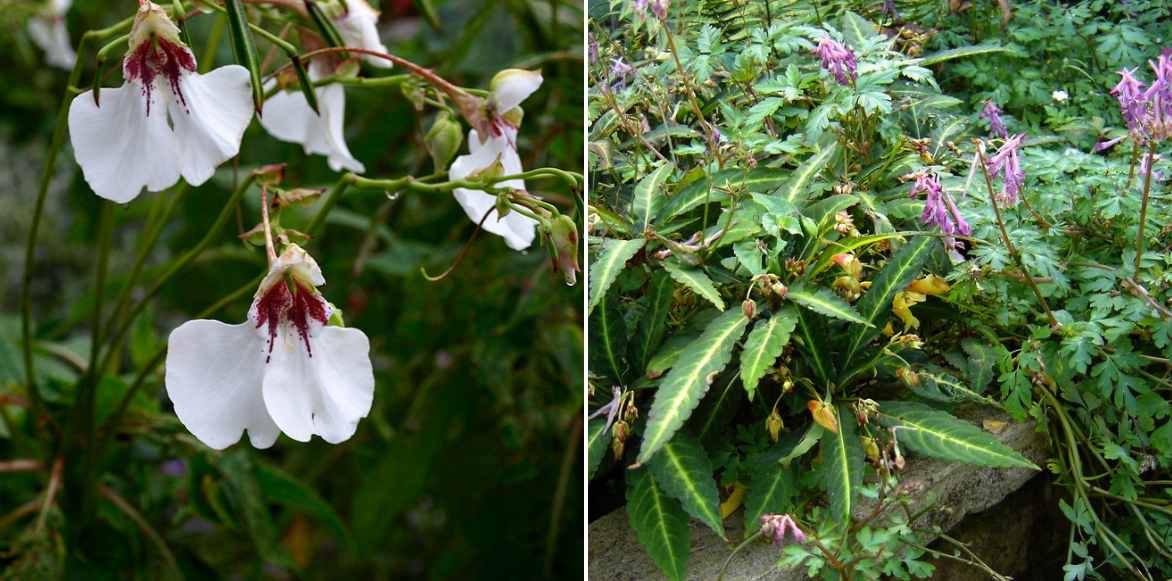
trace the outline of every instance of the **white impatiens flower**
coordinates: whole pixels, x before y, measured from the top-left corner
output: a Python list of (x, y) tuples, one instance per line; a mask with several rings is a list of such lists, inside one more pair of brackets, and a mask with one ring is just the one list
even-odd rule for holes
[[(473, 128), (468, 135), (469, 154), (457, 157), (449, 168), (449, 179), (461, 180), (480, 172), (499, 162), (502, 175), (520, 174), (523, 170), (516, 149), (516, 138), (521, 112), (519, 105), (541, 86), (542, 78), (540, 72), (517, 69), (507, 69), (497, 74), (492, 80), (486, 110), (490, 118), (488, 126), (491, 134), (483, 135)], [(536, 221), (515, 211), (509, 213), (501, 219), (494, 208), (483, 223), (483, 229), (503, 237), (510, 248), (520, 251), (530, 246), (535, 236)], [(473, 222), (479, 223), (496, 203), (496, 197), (480, 190), (456, 188), (453, 195)], [(518, 179), (497, 183), (498, 187), (525, 190), (525, 181)]]
[(374, 383), (367, 336), (357, 329), (326, 325), (334, 309), (315, 288), (325, 282), (317, 263), (303, 249), (291, 243), (273, 263), (255, 295), (246, 322), (232, 326), (215, 320), (190, 320), (173, 331), (169, 337), (165, 373), (166, 389), (181, 422), (202, 442), (213, 449), (223, 449), (237, 442), (246, 429), (253, 447), (271, 447), (281, 431), (294, 440), (308, 442), (314, 434), (333, 444), (349, 439), (372, 406)]
[(45, 52), (46, 61), (50, 64), (65, 69), (72, 69), (76, 61), (76, 54), (71, 44), (69, 35), (66, 27), (65, 16), (73, 0), (50, 0), (44, 10), (29, 21), (28, 32), (33, 42)]
[(158, 5), (145, 1), (137, 12), (129, 40), (129, 50), (123, 62), (124, 85), (100, 91), (100, 104), (91, 90), (83, 92), (72, 100), (68, 118), (72, 147), (89, 185), (97, 195), (122, 204), (136, 198), (144, 186), (151, 191), (165, 190), (182, 178), (195, 187), (207, 181), (221, 163), (236, 155), (253, 112), (248, 71), (239, 65), (222, 66), (206, 74), (197, 74), (195, 57), (179, 38), (179, 30)]
[[(345, 0), (346, 13), (332, 20), (346, 46), (384, 53), (389, 52), (387, 48), (381, 41), (377, 27), (379, 12), (375, 10), (364, 0)], [(373, 66), (380, 68), (391, 68), (392, 63), (388, 60), (370, 55), (363, 55), (364, 60)]]
[(1065, 102), (1069, 98), (1069, 94), (1065, 90), (1059, 89), (1052, 92), (1052, 99), (1056, 102)]
[[(303, 93), (299, 91), (279, 91), (266, 102), (265, 114), (260, 120), (262, 127), (274, 137), (283, 141), (301, 144), (307, 154), (318, 154), (326, 156), (330, 168), (334, 171), (349, 170), (360, 174), (365, 171), (364, 165), (353, 156), (344, 140), (343, 127), (345, 108), (344, 86), (333, 83), (315, 88), (320, 115), (311, 109)], [(311, 62), (308, 73), (310, 80), (314, 81), (329, 76), (329, 66), (322, 58)], [(266, 83), (266, 91), (275, 86), (276, 80)]]

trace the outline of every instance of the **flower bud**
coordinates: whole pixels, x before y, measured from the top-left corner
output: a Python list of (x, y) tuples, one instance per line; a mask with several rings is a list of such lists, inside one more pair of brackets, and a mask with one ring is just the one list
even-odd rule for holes
[(555, 254), (554, 267), (563, 274), (566, 284), (572, 287), (576, 282), (576, 273), (580, 271), (578, 263), (578, 245), (579, 240), (576, 225), (567, 215), (559, 215), (551, 223), (549, 227), (549, 235), (552, 247)]
[(624, 420), (617, 420), (612, 428), (612, 451), (616, 460), (620, 460), (622, 456), (625, 445), (625, 441), (629, 434), (629, 426)]
[(766, 420), (766, 427), (771, 439), (774, 443), (778, 442), (780, 432), (784, 426), (783, 421), (775, 407)]
[(875, 439), (864, 435), (861, 439), (866, 456), (872, 463), (878, 463), (880, 459), (880, 451)]
[(462, 144), (463, 138), (463, 133), (459, 123), (451, 119), (447, 113), (440, 113), (425, 136), (425, 144), (433, 162), (436, 173), (445, 171)]
[(756, 305), (754, 301), (750, 299), (747, 299), (742, 302), (742, 311), (746, 318), (750, 319), (750, 320), (754, 318), (756, 309)]
[(788, 293), (788, 288), (784, 285), (779, 282), (775, 282), (771, 287), (772, 293), (780, 299), (784, 299)]

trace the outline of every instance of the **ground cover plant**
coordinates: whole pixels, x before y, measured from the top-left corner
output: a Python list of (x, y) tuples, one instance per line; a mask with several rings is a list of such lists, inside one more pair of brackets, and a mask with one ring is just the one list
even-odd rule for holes
[(568, 3), (297, 1), (296, 2), (8, 2), (0, 19), (0, 144), (4, 254), (0, 322), (0, 578), (530, 578), (573, 574), (581, 563), (576, 469), (582, 430), (582, 285), (577, 281), (582, 182), (581, 4)]
[[(874, 518), (909, 501), (899, 476), (909, 454), (1008, 469), (1038, 470), (1064, 488), (1059, 506), (1070, 522), (1068, 552), (1059, 567), (1067, 578), (1166, 578), (1170, 572), (1170, 429), (1169, 205), (1164, 185), (1172, 74), (1158, 24), (1169, 9), (1156, 3), (1125, 7), (1103, 2), (1048, 3), (670, 2), (592, 3), (590, 12), (589, 197), (590, 422), (587, 428), (592, 507), (623, 504), (642, 546), (669, 579), (687, 576), (690, 518), (727, 539), (733, 564), (737, 546), (767, 541), (779, 544), (778, 565), (825, 578), (927, 577), (934, 557), (962, 560), (996, 578), (1001, 576), (964, 547), (926, 544), (935, 534), (909, 517)], [(1002, 444), (983, 426), (958, 419), (953, 412), (969, 404), (1004, 410), (1019, 420), (1033, 419), (1051, 442), (1048, 461), (1038, 466)], [(745, 539), (725, 536), (725, 518), (744, 518)], [(864, 498), (881, 510), (861, 512)]]

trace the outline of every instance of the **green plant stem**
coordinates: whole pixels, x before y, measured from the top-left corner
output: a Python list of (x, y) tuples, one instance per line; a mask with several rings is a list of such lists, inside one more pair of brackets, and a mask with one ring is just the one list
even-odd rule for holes
[(697, 97), (688, 79), (686, 70), (680, 61), (670, 26), (664, 21), (662, 25), (670, 52), (676, 65), (676, 70), (687, 93), (690, 105), (702, 128), (706, 132), (705, 139), (711, 143), (711, 148), (717, 160), (719, 166), (723, 168), (723, 162), (719, 150), (719, 144), (715, 137), (714, 127), (709, 123), (703, 113)]
[(1142, 265), (1142, 259), (1145, 252), (1146, 242), (1144, 235), (1145, 231), (1147, 212), (1149, 204), (1151, 180), (1153, 170), (1156, 145), (1156, 141), (1152, 140), (1147, 153), (1148, 161), (1144, 179), (1144, 183), (1136, 244), (1137, 252), (1135, 260), (1135, 276), (1137, 283)]
[(1001, 213), (996, 201), (996, 196), (984, 155), (983, 149), (978, 144), (977, 151), (979, 165), (986, 182), (989, 198), (1003, 242), (1015, 263), (1021, 271), (1024, 278), (1033, 291), (1036, 297), (1048, 316), (1052, 328), (1056, 328), (1060, 326), (1036, 283), (1025, 266), (1023, 259), (1010, 238)]
[(758, 531), (746, 538), (736, 546), (726, 559), (718, 573), (717, 581), (722, 581), (724, 574), (732, 560), (741, 550), (763, 535), (763, 531), (759, 530)]
[[(255, 175), (250, 173), (228, 199), (219, 215), (199, 242), (180, 258), (172, 263), (166, 271), (154, 280), (152, 285), (130, 311), (126, 318), (119, 326), (117, 331), (112, 334), (102, 364), (102, 369), (108, 368), (114, 354), (135, 319), (171, 278), (198, 257), (211, 243), (220, 232), (231, 216), (237, 203), (255, 180)], [(93, 349), (98, 349), (99, 345), (94, 345)]]

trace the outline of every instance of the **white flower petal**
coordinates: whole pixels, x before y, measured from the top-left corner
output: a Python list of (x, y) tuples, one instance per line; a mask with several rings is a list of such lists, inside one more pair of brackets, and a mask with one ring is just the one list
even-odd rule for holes
[(285, 434), (298, 441), (308, 441), (314, 433), (333, 444), (347, 439), (355, 432), (358, 421), (368, 413), (373, 396), (374, 382), (367, 339), (361, 331), (327, 326), (312, 338), (313, 355), (309, 355), (297, 333), (287, 328), (282, 329), (265, 372), (263, 383), (264, 401), (270, 415)]
[[(274, 137), (283, 141), (301, 144), (307, 154), (325, 155), (332, 170), (339, 171), (343, 168), (358, 173), (364, 172), (364, 165), (353, 157), (344, 140), (342, 130), (345, 107), (344, 89), (340, 84), (316, 88), (320, 116), (313, 112), (301, 92), (280, 91), (267, 101), (259, 123)], [(326, 75), (312, 64), (309, 77), (315, 80)], [(274, 85), (269, 83), (266, 90)]]
[(248, 70), (238, 65), (226, 65), (206, 74), (186, 73), (180, 76), (179, 84), (185, 103), (172, 98), (168, 107), (176, 136), (181, 174), (190, 185), (195, 186), (203, 184), (214, 174), (215, 168), (238, 153), (242, 137), (252, 118), (253, 108)]
[(166, 389), (181, 422), (202, 442), (214, 449), (223, 449), (238, 441), (243, 431), (247, 429), (251, 443), (258, 448), (271, 447), (280, 431), (266, 411), (261, 392), (266, 344), (249, 323), (230, 325), (214, 320), (193, 320), (185, 323), (173, 331), (169, 337), (165, 373)]
[[(388, 54), (388, 49), (381, 41), (377, 27), (379, 13), (363, 0), (346, 0), (347, 14), (341, 18), (337, 19), (334, 24), (346, 46), (365, 49)], [(369, 55), (363, 55), (363, 59), (373, 66), (380, 68), (391, 68), (393, 64), (389, 60)]]
[(151, 191), (161, 191), (179, 180), (178, 147), (166, 119), (166, 95), (170, 91), (156, 85), (152, 93), (155, 98), (148, 113), (142, 85), (136, 82), (129, 82), (118, 88), (108, 88), (101, 91), (101, 107), (95, 106), (92, 91), (86, 91), (75, 97), (71, 103), (68, 117), (71, 141), (75, 158), (81, 167), (86, 180), (95, 193), (104, 198), (120, 203), (128, 202), (136, 197), (144, 186)]
[(530, 71), (522, 69), (506, 69), (496, 74), (490, 84), (494, 105), (498, 114), (503, 114), (518, 106), (538, 89), (542, 83), (543, 79), (540, 71)]
[[(483, 229), (503, 237), (510, 248), (517, 250), (528, 248), (534, 240), (536, 221), (516, 212), (510, 212), (503, 220), (499, 218), (495, 209), (496, 197), (479, 190), (456, 188), (453, 194), (471, 220), (477, 224), (491, 208), (490, 216), (484, 220)], [(476, 130), (470, 130), (468, 139), (470, 154), (456, 157), (449, 170), (449, 178), (453, 180), (463, 179), (489, 166), (499, 158), (505, 175), (521, 173), (522, 169), (519, 157), (510, 144), (510, 140), (515, 139), (515, 133), (508, 132), (503, 136), (490, 138), (481, 144)], [(524, 180), (508, 180), (499, 184), (503, 187), (525, 190)]]
[(44, 51), (46, 60), (51, 65), (70, 70), (74, 67), (76, 60), (76, 54), (72, 46), (66, 27), (63, 10), (56, 16), (40, 16), (29, 19), (28, 30), (30, 37), (36, 45)]

